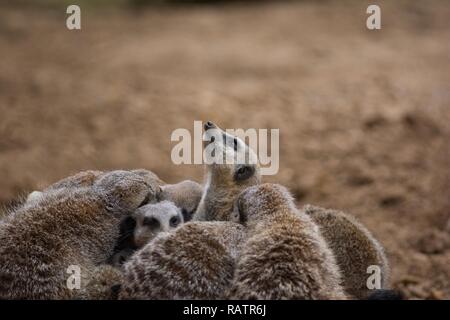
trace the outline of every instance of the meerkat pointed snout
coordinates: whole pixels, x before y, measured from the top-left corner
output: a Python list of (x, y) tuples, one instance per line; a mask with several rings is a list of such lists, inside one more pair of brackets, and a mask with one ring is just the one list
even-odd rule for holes
[(213, 122), (209, 121), (207, 121), (206, 123), (205, 121), (204, 127), (205, 131), (210, 129), (217, 128), (217, 127)]
[(159, 234), (156, 238), (134, 254), (124, 266), (124, 281), (118, 299), (224, 299), (224, 295), (230, 285), (235, 268), (236, 255), (239, 251), (245, 236), (244, 227), (237, 223), (218, 221), (213, 222), (195, 221), (184, 224), (172, 232)]
[(134, 231), (134, 242), (138, 248), (142, 247), (155, 237), (158, 234), (162, 232), (168, 232), (180, 226), (184, 221), (181, 210), (171, 202), (167, 201), (163, 201), (155, 204), (151, 204), (140, 207), (133, 214), (136, 224)]
[(346, 299), (341, 283), (340, 271), (336, 264), (333, 253), (328, 247), (319, 230), (310, 217), (296, 209), (293, 199), (287, 189), (279, 185), (271, 184), (264, 184), (257, 186), (252, 186), (240, 194), (236, 202), (239, 218), (246, 227), (247, 240), (242, 246), (242, 250), (239, 256), (229, 297), (233, 299)]
[[(120, 238), (115, 248), (115, 252), (110, 260), (113, 265), (120, 266), (138, 249), (154, 238), (158, 233), (168, 231), (182, 223), (188, 222), (192, 217), (199, 204), (203, 190), (202, 186), (194, 181), (187, 180), (174, 184), (161, 184), (155, 200), (159, 203), (141, 207), (132, 215), (123, 220), (120, 227)], [(145, 214), (147, 216), (144, 221)]]
[(206, 180), (204, 184), (203, 194), (197, 210), (194, 216), (194, 220), (204, 220), (211, 221), (215, 220), (224, 221), (229, 220), (231, 212), (233, 211), (233, 204), (238, 194), (246, 188), (253, 185), (259, 184), (261, 180), (260, 168), (256, 154), (245, 142), (238, 137), (232, 135), (221, 129), (214, 123), (209, 121), (204, 124), (205, 131), (204, 138), (205, 143), (206, 171)]

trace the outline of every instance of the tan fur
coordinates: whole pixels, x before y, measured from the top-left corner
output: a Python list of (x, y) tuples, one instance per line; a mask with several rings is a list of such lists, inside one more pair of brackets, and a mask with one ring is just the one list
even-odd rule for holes
[[(221, 221), (207, 222), (200, 220), (230, 220), (234, 202), (239, 193), (247, 187), (259, 183), (260, 179), (259, 167), (257, 163), (246, 164), (251, 170), (251, 175), (244, 179), (236, 179), (237, 172), (243, 165), (235, 164), (212, 164), (206, 165), (207, 171), (206, 181), (201, 200), (192, 222), (183, 225), (174, 232), (159, 235), (142, 249), (135, 254), (125, 266), (126, 281), (120, 295), (120, 299), (220, 299), (225, 297), (225, 292), (229, 285), (233, 275), (235, 260), (245, 235), (244, 228), (237, 223)], [(233, 146), (227, 145), (221, 138), (207, 144), (214, 143), (221, 152), (228, 153), (234, 152)], [(238, 152), (256, 156), (242, 140), (238, 139)], [(221, 134), (226, 134), (220, 129)], [(213, 128), (219, 128), (213, 124)]]
[(95, 268), (93, 272), (90, 277), (89, 281), (85, 287), (81, 292), (80, 296), (82, 299), (97, 300), (117, 300), (120, 288), (123, 281), (123, 272), (119, 269), (109, 265), (102, 265)]
[[(173, 203), (173, 205), (177, 207), (172, 209), (180, 210), (183, 222), (191, 220), (200, 201), (203, 190), (201, 185), (196, 182), (190, 180), (186, 180), (175, 184), (161, 184), (161, 190), (157, 195), (158, 204), (151, 204), (153, 214), (152, 215), (161, 222), (166, 222), (160, 225), (169, 228), (168, 224), (168, 219), (165, 219), (165, 214), (170, 215), (171, 210), (167, 210), (167, 204), (163, 207), (158, 208), (159, 204), (167, 202)], [(120, 239), (115, 249), (115, 252), (110, 262), (117, 267), (121, 267), (126, 260), (139, 248), (154, 238), (158, 232), (164, 231), (163, 228), (156, 228), (155, 230), (142, 226), (142, 221), (144, 206), (137, 210), (128, 221), (123, 221), (121, 227), (121, 232)], [(141, 235), (136, 238), (136, 233)]]
[(158, 200), (161, 201), (167, 200), (173, 202), (176, 206), (182, 210), (185, 222), (190, 221), (197, 208), (202, 196), (203, 190), (202, 186), (198, 183), (190, 180), (186, 180), (175, 184), (167, 184), (161, 187), (161, 192), (158, 196)]
[[(81, 173), (70, 178), (62, 180), (44, 191), (39, 199), (28, 202), (4, 218), (0, 225), (0, 299), (64, 299), (80, 297), (87, 283), (95, 272), (98, 265), (105, 263), (112, 253), (118, 234), (120, 220), (133, 211), (146, 200), (154, 199), (159, 186), (151, 172), (140, 170), (135, 172), (115, 171), (106, 173), (94, 172)], [(68, 290), (66, 283), (69, 275), (66, 271), (70, 265), (78, 265), (81, 269), (81, 290)]]
[[(250, 186), (260, 183), (261, 179), (259, 163), (257, 163), (256, 154), (240, 139), (236, 137), (238, 145), (237, 153), (245, 155), (248, 161), (244, 164), (253, 169), (255, 173), (247, 179), (240, 181), (236, 181), (235, 176), (241, 166), (237, 163), (227, 164), (214, 164), (206, 165), (206, 181), (202, 197), (196, 213), (193, 220), (220, 221), (227, 221), (233, 209), (233, 205), (234, 201), (241, 191)], [(222, 139), (217, 139), (213, 142), (206, 143), (206, 145), (213, 144), (224, 154), (234, 154), (233, 146), (225, 144)], [(228, 134), (213, 123), (213, 129), (226, 136), (232, 141), (234, 137)], [(256, 162), (251, 164), (250, 159)]]
[(230, 298), (235, 299), (346, 299), (341, 283), (340, 272), (334, 258), (333, 254), (322, 237), (319, 229), (307, 215), (296, 209), (292, 198), (287, 189), (279, 185), (268, 184), (247, 188), (239, 197), (237, 201), (237, 208), (240, 221), (247, 227), (248, 239), (245, 243), (239, 256), (232, 287), (230, 291)]
[(242, 225), (230, 222), (188, 222), (173, 232), (167, 233), (162, 233), (135, 254), (124, 266), (125, 279), (119, 295), (120, 299), (218, 299), (222, 298), (232, 279), (235, 266), (235, 259), (243, 240), (244, 235)]
[(351, 216), (339, 211), (321, 208), (316, 206), (306, 205), (303, 209), (314, 221), (320, 228), (323, 236), (334, 253), (337, 263), (341, 270), (343, 278), (343, 284), (347, 293), (352, 296), (359, 299), (365, 299), (373, 291), (368, 289), (366, 283), (370, 274), (367, 273), (367, 268), (372, 265), (376, 265), (381, 268), (382, 282), (381, 281), (382, 289), (387, 289), (389, 280), (389, 269), (388, 262), (383, 249), (381, 245), (364, 226)]

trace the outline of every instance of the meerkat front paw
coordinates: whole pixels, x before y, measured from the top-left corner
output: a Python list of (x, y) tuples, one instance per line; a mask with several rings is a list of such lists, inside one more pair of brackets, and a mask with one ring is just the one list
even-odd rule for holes
[(144, 204), (156, 202), (156, 196), (160, 189), (158, 182), (157, 176), (150, 172), (146, 174), (141, 170), (139, 174), (134, 172), (117, 170), (107, 173), (99, 178), (94, 184), (94, 188), (107, 197), (108, 201), (111, 205), (113, 207), (120, 210), (133, 211)]

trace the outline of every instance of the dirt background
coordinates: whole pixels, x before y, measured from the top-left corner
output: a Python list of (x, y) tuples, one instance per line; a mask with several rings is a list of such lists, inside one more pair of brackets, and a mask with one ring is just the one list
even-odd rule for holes
[(370, 31), (365, 28), (367, 1), (298, 1), (273, 3), (166, 7), (162, 6), (133, 10), (126, 7), (82, 7), (82, 31), (68, 31), (65, 27), (65, 6), (27, 6), (0, 3), (0, 203), (7, 205), (23, 193), (44, 187), (61, 178), (84, 169), (149, 168), (170, 183), (189, 178), (202, 181), (203, 168), (195, 165), (176, 166), (170, 161), (171, 133), (176, 128), (193, 129), (193, 120), (212, 120), (225, 128), (280, 128), (280, 172), (265, 180), (288, 185), (301, 204), (309, 203), (344, 210), (357, 216), (385, 246), (392, 266), (392, 284), (409, 298), (450, 299), (450, 18), (450, 1), (376, 1), (382, 7), (382, 30)]

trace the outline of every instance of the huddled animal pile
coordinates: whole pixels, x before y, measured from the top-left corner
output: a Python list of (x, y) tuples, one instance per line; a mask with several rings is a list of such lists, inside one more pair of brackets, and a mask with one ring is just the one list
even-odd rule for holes
[[(252, 150), (241, 140), (226, 133), (209, 121), (204, 125), (206, 134), (210, 129), (221, 130), (224, 139), (211, 139), (204, 145), (215, 144), (216, 151), (226, 154), (244, 153), (248, 162), (227, 164), (208, 164), (204, 186), (190, 180), (171, 185), (166, 184), (151, 172), (143, 170), (102, 172), (98, 171), (86, 171), (65, 179), (44, 190), (31, 193), (23, 204), (11, 211), (0, 223), (0, 299), (367, 299), (374, 295), (383, 298), (379, 291), (368, 289), (368, 266), (378, 266), (381, 272), (381, 289), (388, 289), (389, 267), (382, 247), (366, 228), (345, 213), (312, 206), (297, 208), (289, 191), (281, 185), (261, 183), (260, 170)], [(78, 289), (67, 286), (69, 266), (80, 267), (81, 284)]]

